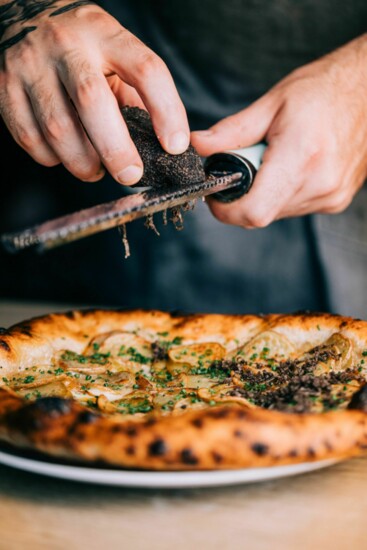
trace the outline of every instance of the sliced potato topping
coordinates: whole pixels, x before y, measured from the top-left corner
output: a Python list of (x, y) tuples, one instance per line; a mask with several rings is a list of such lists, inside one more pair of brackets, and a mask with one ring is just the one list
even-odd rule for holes
[(38, 387), (52, 382), (56, 380), (63, 380), (67, 377), (65, 371), (62, 367), (40, 366), (33, 366), (25, 369), (17, 374), (17, 376), (13, 376), (9, 378), (3, 377), (3, 381), (14, 389), (19, 389), (23, 388), (27, 390)]
[(257, 335), (243, 346), (232, 351), (230, 355), (231, 358), (241, 358), (245, 360), (250, 364), (262, 364), (270, 366), (274, 363), (295, 357), (295, 346), (283, 335), (279, 334), (272, 330), (268, 330)]
[(346, 337), (339, 333), (335, 333), (322, 344), (305, 353), (301, 358), (301, 360), (308, 361), (313, 361), (315, 364), (314, 374), (318, 375), (332, 371), (339, 372), (352, 366), (353, 360), (353, 347), (351, 341)]
[(87, 407), (96, 408), (107, 415), (182, 414), (185, 410), (219, 406), (263, 407), (293, 412), (318, 412), (345, 407), (364, 382), (364, 353), (358, 355), (351, 340), (339, 333), (335, 333), (323, 343), (297, 357), (295, 345), (286, 337), (272, 330), (266, 330), (235, 350), (229, 344), (230, 352), (222, 345), (216, 342), (182, 344), (183, 339), (177, 335), (170, 341), (168, 333), (149, 334), (149, 340), (132, 332), (115, 331), (102, 334), (92, 339), (81, 354), (68, 350), (57, 352), (51, 365), (41, 365), (30, 367), (9, 378), (3, 377), (2, 384), (28, 400), (56, 396), (75, 399)]
[(17, 393), (23, 397), (27, 399), (31, 399), (43, 397), (52, 397), (54, 396), (66, 398), (71, 398), (72, 394), (65, 383), (57, 380), (31, 388), (23, 388), (18, 390)]
[(198, 392), (198, 396), (205, 401), (213, 404), (236, 403), (242, 406), (249, 408), (253, 408), (255, 407), (254, 403), (243, 397), (240, 397), (235, 395), (231, 395), (231, 387), (226, 385), (219, 385), (212, 388), (213, 389), (201, 388)]
[(168, 352), (169, 359), (176, 364), (183, 364), (191, 366), (198, 366), (207, 367), (215, 361), (223, 359), (225, 357), (226, 351), (222, 345), (216, 343), (211, 342), (207, 343), (202, 343), (172, 347)]

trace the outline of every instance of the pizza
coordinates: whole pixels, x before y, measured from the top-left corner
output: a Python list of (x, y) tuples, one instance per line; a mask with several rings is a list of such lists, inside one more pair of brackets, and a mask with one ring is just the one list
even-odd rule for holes
[(0, 332), (0, 441), (17, 449), (35, 450), (60, 459), (125, 468), (160, 470), (221, 469), (269, 466), (325, 459), (337, 459), (358, 455), (367, 447), (367, 322), (330, 314), (256, 315), (222, 315), (210, 314), (178, 315), (155, 311), (114, 311), (92, 310), (49, 315), (21, 323)]

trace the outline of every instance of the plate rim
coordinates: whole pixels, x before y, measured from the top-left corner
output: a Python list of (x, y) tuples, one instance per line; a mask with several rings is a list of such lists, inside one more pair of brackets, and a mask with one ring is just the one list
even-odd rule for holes
[(158, 488), (167, 489), (213, 487), (252, 483), (297, 475), (317, 470), (331, 466), (342, 460), (337, 458), (326, 459), (319, 461), (306, 462), (267, 467), (223, 470), (189, 471), (146, 471), (94, 468), (89, 466), (65, 464), (43, 461), (0, 450), (0, 464), (30, 473), (77, 482), (120, 487), (143, 488), (147, 489)]

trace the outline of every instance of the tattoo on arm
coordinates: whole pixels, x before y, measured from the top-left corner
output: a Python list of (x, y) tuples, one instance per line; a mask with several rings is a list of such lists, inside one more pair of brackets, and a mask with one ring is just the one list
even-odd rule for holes
[[(7, 40), (1, 41), (5, 32), (15, 24), (27, 22), (39, 14), (54, 7), (56, 7), (60, 0), (13, 0), (0, 6), (0, 54), (6, 50), (19, 42), (31, 32), (37, 29), (37, 26), (26, 26), (19, 32)], [(56, 9), (49, 14), (49, 18), (59, 15), (83, 5), (96, 3), (91, 0), (79, 0)]]
[(94, 4), (95, 2), (87, 0), (80, 0), (73, 2), (58, 9), (50, 14), (49, 17), (51, 17), (59, 15), (83, 5), (90, 4)]

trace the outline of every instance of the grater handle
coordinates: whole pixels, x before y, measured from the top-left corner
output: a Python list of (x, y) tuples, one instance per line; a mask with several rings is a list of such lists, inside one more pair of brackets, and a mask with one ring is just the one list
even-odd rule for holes
[(241, 197), (249, 191), (253, 183), (256, 173), (260, 166), (266, 147), (265, 143), (260, 143), (253, 146), (236, 150), (230, 150), (223, 153), (214, 154), (208, 157), (204, 163), (204, 167), (207, 174), (217, 175), (224, 172), (228, 173), (238, 172), (242, 172), (242, 179), (240, 183), (236, 188), (223, 191), (213, 194), (212, 197), (221, 202), (228, 203), (233, 202)]

